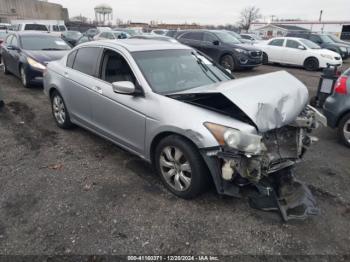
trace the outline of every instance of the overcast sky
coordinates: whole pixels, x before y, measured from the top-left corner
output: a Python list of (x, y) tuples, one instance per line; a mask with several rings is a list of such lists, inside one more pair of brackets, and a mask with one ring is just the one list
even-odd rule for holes
[(148, 22), (152, 20), (160, 21), (168, 23), (180, 23), (185, 22), (189, 23), (196, 22), (202, 24), (219, 24), (236, 23), (239, 18), (240, 11), (245, 7), (253, 5), (259, 7), (263, 16), (268, 17), (272, 15), (282, 18), (297, 18), (311, 20), (317, 20), (321, 9), (324, 11), (323, 20), (350, 20), (350, 0), (50, 0), (48, 1), (58, 3), (68, 8), (71, 17), (76, 16), (80, 14), (89, 18), (94, 18), (94, 7), (99, 4), (109, 4), (113, 9), (114, 18), (119, 18), (123, 20), (129, 20), (137, 22)]

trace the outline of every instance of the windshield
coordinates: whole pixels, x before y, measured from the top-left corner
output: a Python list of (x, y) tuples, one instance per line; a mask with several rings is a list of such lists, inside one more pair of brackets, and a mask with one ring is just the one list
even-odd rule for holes
[(154, 92), (161, 94), (169, 94), (191, 89), (197, 87), (231, 79), (229, 73), (220, 69), (210, 62), (209, 60), (192, 50), (159, 50), (155, 51), (143, 51), (131, 53), (149, 84)]
[(225, 43), (229, 43), (240, 44), (241, 42), (235, 37), (228, 33), (224, 32), (214, 31), (216, 32), (214, 32), (217, 37), (223, 42)]
[(323, 42), (328, 43), (333, 43), (334, 42), (329, 36), (325, 35), (320, 35), (320, 36), (323, 41)]
[(320, 46), (309, 40), (305, 39), (299, 39), (300, 43), (301, 42), (307, 47), (311, 49), (320, 49)]
[(31, 36), (27, 35), (29, 36), (22, 36), (21, 39), (22, 44), (22, 48), (26, 50), (58, 50), (56, 51), (65, 50), (70, 50), (71, 48), (61, 39), (57, 37), (43, 35)]

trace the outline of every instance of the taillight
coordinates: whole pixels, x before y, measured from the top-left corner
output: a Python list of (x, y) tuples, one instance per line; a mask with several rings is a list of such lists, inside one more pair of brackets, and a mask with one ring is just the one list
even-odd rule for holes
[(341, 76), (337, 81), (335, 87), (335, 93), (342, 94), (347, 94), (347, 83), (348, 77), (344, 76)]

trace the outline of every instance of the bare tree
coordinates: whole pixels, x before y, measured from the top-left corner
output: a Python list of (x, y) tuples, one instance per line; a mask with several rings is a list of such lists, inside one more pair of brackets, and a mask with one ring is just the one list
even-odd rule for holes
[(249, 30), (252, 22), (256, 21), (257, 19), (261, 18), (260, 9), (254, 6), (249, 6), (251, 7), (247, 7), (241, 11), (240, 15), (240, 19), (239, 24), (240, 28), (244, 30)]

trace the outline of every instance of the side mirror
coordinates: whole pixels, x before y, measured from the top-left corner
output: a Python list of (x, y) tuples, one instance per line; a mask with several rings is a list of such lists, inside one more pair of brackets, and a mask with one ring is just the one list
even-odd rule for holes
[(120, 81), (112, 83), (112, 87), (114, 92), (116, 93), (123, 94), (127, 94), (129, 95), (134, 94), (136, 89), (134, 84), (132, 82), (128, 81)]
[(298, 49), (302, 50), (306, 50), (306, 48), (304, 46), (300, 45), (299, 44)]
[(217, 45), (216, 46), (220, 44), (221, 43), (217, 40), (215, 40), (214, 42), (213, 40), (213, 45)]

